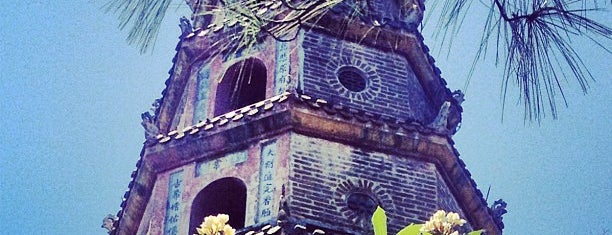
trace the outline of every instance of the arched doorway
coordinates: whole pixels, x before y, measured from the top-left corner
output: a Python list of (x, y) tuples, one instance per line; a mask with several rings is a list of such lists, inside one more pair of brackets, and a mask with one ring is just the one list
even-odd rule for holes
[(250, 58), (236, 63), (229, 67), (225, 73), (222, 80), (218, 85), (216, 91), (214, 117), (242, 107), (261, 101), (265, 99), (267, 75), (266, 68), (261, 60), (253, 58)]
[(197, 233), (195, 229), (201, 224), (206, 216), (212, 215), (216, 215), (221, 213), (229, 215), (229, 224), (235, 229), (243, 228), (245, 223), (246, 197), (246, 186), (240, 179), (234, 178), (223, 178), (213, 182), (208, 185), (197, 194), (191, 206), (190, 225), (189, 234)]

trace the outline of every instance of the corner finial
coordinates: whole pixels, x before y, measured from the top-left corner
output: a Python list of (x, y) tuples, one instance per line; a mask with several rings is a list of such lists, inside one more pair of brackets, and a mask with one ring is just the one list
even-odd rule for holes
[(144, 127), (145, 131), (145, 139), (148, 140), (155, 139), (156, 135), (159, 134), (159, 129), (155, 124), (154, 120), (154, 116), (149, 113), (151, 112), (145, 112), (141, 114), (142, 121), (141, 124)]
[(181, 37), (182, 37), (189, 34), (193, 32), (193, 29), (190, 20), (184, 16), (179, 19), (180, 23), (179, 25), (181, 29)]
[(431, 124), (429, 124), (429, 127), (435, 129), (436, 131), (443, 132), (448, 132), (448, 128), (447, 128), (449, 112), (451, 103), (449, 101), (445, 101), (442, 105), (437, 116)]
[(111, 214), (109, 214), (103, 219), (101, 227), (107, 229), (109, 234), (110, 234), (116, 229), (115, 227), (115, 223), (118, 219), (119, 218)]
[(507, 213), (507, 212), (506, 208), (507, 204), (503, 199), (498, 199), (500, 200), (496, 200), (490, 208), (491, 209), (491, 213), (496, 223), (500, 228), (504, 227), (503, 221), (503, 217), (502, 216)]
[(457, 90), (451, 93), (452, 97), (457, 103), (457, 105), (461, 105), (465, 100), (465, 95), (461, 90)]

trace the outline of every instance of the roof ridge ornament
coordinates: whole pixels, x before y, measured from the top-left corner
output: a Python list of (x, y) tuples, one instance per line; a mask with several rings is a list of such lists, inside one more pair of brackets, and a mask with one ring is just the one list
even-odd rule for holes
[(449, 131), (447, 127), (448, 122), (448, 118), (451, 104), (450, 101), (445, 101), (442, 105), (436, 117), (433, 122), (427, 126), (431, 128), (438, 132), (445, 133), (445, 134), (450, 132)]
[(159, 134), (159, 129), (155, 124), (155, 117), (148, 111), (141, 114), (142, 121), (141, 124), (143, 127), (145, 131), (144, 136), (145, 134), (145, 140), (149, 141), (150, 140), (155, 140), (157, 135)]
[(101, 227), (107, 229), (107, 230), (110, 235), (116, 228), (116, 226), (115, 225), (118, 220), (118, 217), (114, 215), (110, 214), (109, 214), (103, 219)]

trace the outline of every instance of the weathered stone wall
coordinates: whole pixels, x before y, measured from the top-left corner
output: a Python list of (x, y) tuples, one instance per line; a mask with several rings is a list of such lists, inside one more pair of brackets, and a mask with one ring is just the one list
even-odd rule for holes
[[(410, 66), (405, 58), (396, 54), (382, 51), (350, 42), (341, 40), (322, 34), (314, 32), (305, 32), (302, 39), (303, 54), (302, 83), (303, 90), (307, 94), (359, 109), (400, 119), (414, 119), (426, 123), (435, 113), (429, 105), (423, 90)], [(339, 82), (337, 76), (339, 68), (347, 66), (354, 67), (361, 71), (367, 80), (367, 88), (359, 92), (350, 91)]]
[(446, 187), (439, 176), (434, 164), (416, 160), (405, 156), (396, 156), (367, 150), (325, 140), (313, 138), (298, 134), (291, 135), (289, 177), (290, 206), (292, 215), (311, 221), (317, 220), (340, 229), (357, 233), (367, 232), (371, 227), (369, 218), (350, 208), (347, 203), (347, 198), (351, 193), (358, 192), (368, 194), (375, 200), (387, 211), (390, 233), (395, 235), (402, 227), (414, 222), (424, 222), (442, 205), (453, 204), (452, 209), (458, 209), (455, 199), (449, 194), (440, 195), (440, 191), (448, 192), (448, 188), (440, 189), (438, 187)]

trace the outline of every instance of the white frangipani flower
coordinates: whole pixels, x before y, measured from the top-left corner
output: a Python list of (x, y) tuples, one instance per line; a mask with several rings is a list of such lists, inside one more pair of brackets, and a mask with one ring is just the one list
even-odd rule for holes
[(216, 216), (209, 216), (205, 217), (202, 223), (196, 230), (199, 235), (235, 235), (235, 230), (230, 225), (226, 224), (229, 220), (229, 216), (225, 214), (219, 214)]
[(420, 228), (420, 232), (426, 232), (435, 235), (459, 235), (458, 231), (455, 231), (455, 227), (459, 226), (463, 226), (466, 222), (465, 220), (460, 218), (459, 214), (454, 212), (449, 212), (448, 214), (443, 210), (439, 210), (431, 216), (429, 221), (428, 221)]

